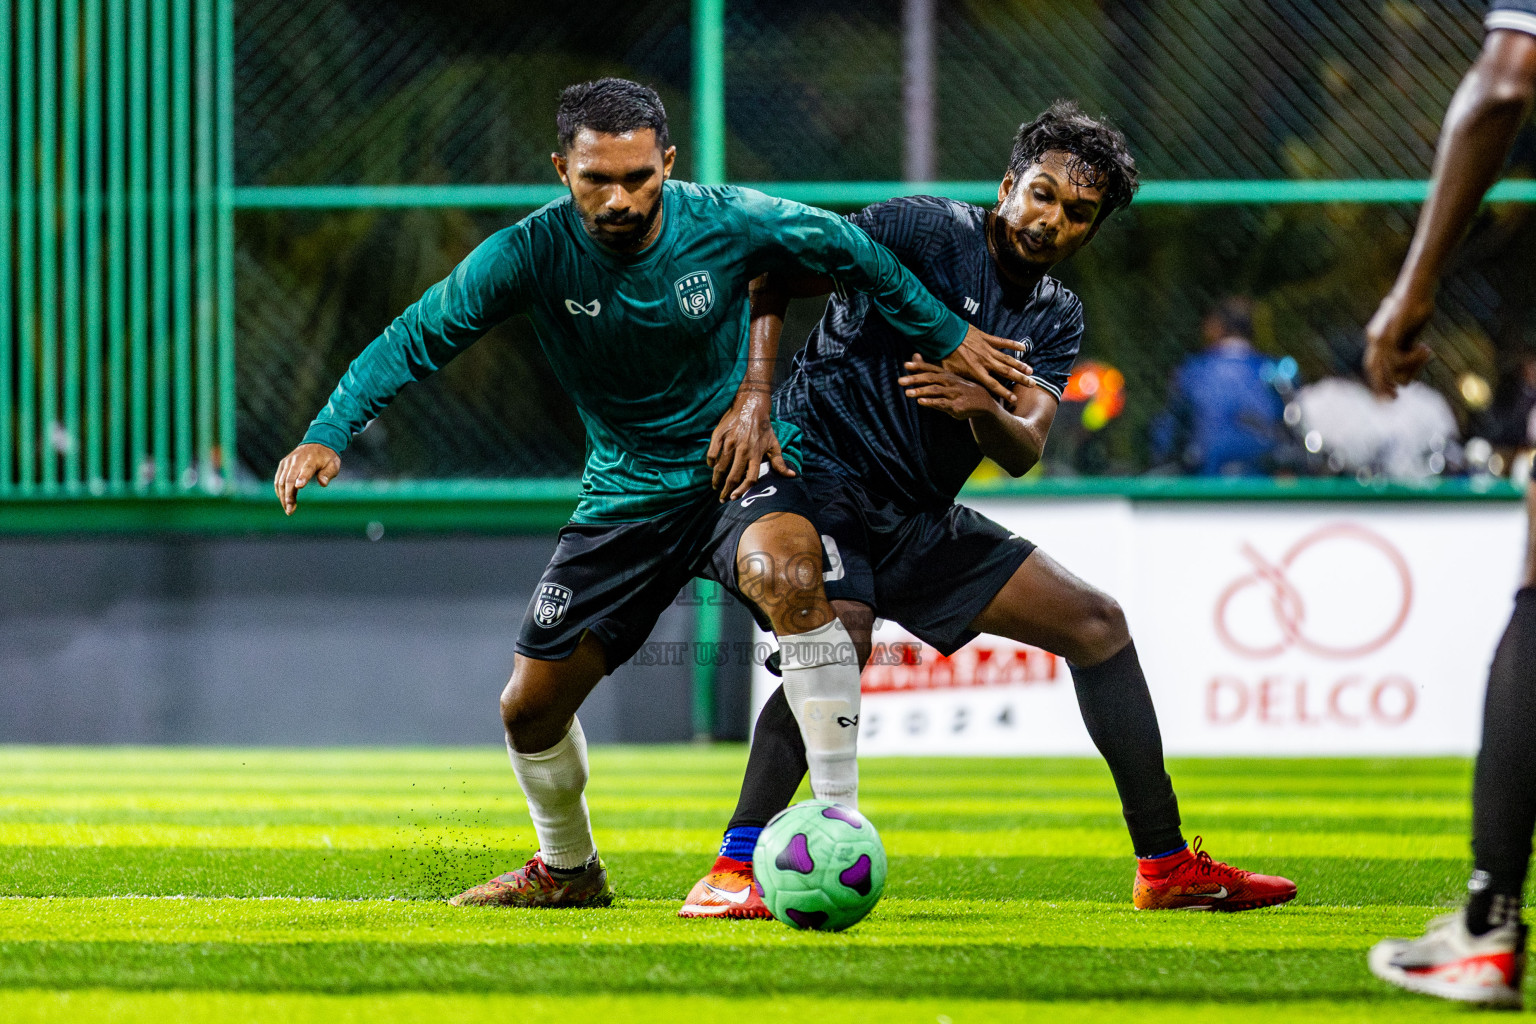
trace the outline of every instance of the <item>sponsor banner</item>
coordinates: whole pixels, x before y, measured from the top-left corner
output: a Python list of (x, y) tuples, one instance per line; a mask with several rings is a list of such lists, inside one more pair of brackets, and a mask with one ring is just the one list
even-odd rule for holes
[[(976, 503), (976, 507), (1122, 603), (1147, 673), (1168, 754), (1469, 754), (1476, 750), (1487, 667), (1509, 614), (1523, 556), (1524, 516), (1518, 505), (1140, 504), (1111, 500)], [(876, 651), (864, 676), (860, 750), (867, 754), (1092, 754), (1067, 664), (1048, 652), (984, 635), (946, 659), (892, 622), (882, 622), (875, 631)], [(753, 680), (758, 705), (778, 682), (759, 667)]]

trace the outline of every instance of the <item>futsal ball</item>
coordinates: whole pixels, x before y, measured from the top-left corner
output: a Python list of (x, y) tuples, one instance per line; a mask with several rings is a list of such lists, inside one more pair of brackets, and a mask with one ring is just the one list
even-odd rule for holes
[(764, 901), (775, 918), (797, 929), (841, 931), (863, 919), (881, 898), (888, 868), (883, 845), (873, 825), (856, 810), (826, 801), (808, 799), (777, 814), (761, 832), (754, 851), (754, 873)]

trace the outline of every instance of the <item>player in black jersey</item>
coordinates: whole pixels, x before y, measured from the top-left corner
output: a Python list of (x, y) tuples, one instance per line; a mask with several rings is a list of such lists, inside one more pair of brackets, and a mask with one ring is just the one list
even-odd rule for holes
[[(1419, 940), (1386, 940), (1372, 949), (1368, 963), (1377, 976), (1410, 990), (1461, 1001), (1519, 1007), (1526, 940), (1521, 908), (1536, 824), (1536, 489), (1527, 488), (1526, 504), (1529, 530), (1525, 572), (1510, 622), (1495, 653), (1486, 690), (1482, 739), (1474, 776), (1472, 818), (1474, 866), (1465, 908), (1435, 919)], [(1438, 283), (1448, 260), (1486, 192), (1501, 172), (1515, 137), (1536, 101), (1536, 0), (1493, 0), (1485, 22), (1488, 32), (1482, 53), (1459, 87), (1446, 114), (1434, 166), (1434, 181), (1397, 281), (1367, 327), (1366, 371), (1373, 389), (1386, 396), (1413, 378), (1430, 358), (1430, 349), (1416, 339), (1432, 314)]]
[[(911, 352), (859, 295), (837, 293), (774, 400), (777, 414), (802, 428), (803, 480), (816, 505), (825, 548), (841, 565), (827, 574), (826, 593), (866, 662), (874, 616), (890, 618), (947, 655), (983, 631), (1041, 647), (1068, 659), (1087, 730), (1112, 769), (1139, 865), (1132, 895), (1137, 908), (1246, 909), (1289, 901), (1297, 891), (1290, 881), (1231, 868), (1186, 845), (1150, 696), (1122, 611), (1113, 599), (1073, 576), (1035, 546), (953, 499), (985, 455), (1018, 476), (1038, 462), (1083, 332), (1082, 303), (1047, 272), (1091, 240), (1108, 216), (1129, 203), (1137, 186), (1135, 165), (1119, 132), (1064, 102), (1019, 129), (994, 210), (925, 196), (872, 205), (851, 219), (890, 250), (938, 298), (994, 334), (1026, 344), (1033, 379), (1015, 388), (1013, 407)], [(751, 855), (757, 835), (771, 816), (787, 806), (807, 769), (801, 732), (813, 718), (788, 681), (767, 702), (758, 720), (742, 794), (713, 870), (690, 892), (680, 916), (767, 917), (768, 913), (752, 886)], [(789, 294), (826, 294), (830, 281), (769, 279), (753, 288), (753, 340), (776, 341)]]

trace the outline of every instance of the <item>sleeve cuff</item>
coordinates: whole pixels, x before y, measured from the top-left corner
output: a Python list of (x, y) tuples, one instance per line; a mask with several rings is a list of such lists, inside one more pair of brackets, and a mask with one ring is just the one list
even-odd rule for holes
[(340, 426), (330, 423), (315, 421), (310, 426), (303, 438), (301, 443), (313, 443), (320, 444), (340, 454), (345, 450), (350, 439), (346, 431)]
[(946, 358), (960, 347), (969, 330), (968, 322), (946, 309), (947, 320), (929, 340), (927, 345), (919, 348), (925, 349), (923, 354), (937, 360)]

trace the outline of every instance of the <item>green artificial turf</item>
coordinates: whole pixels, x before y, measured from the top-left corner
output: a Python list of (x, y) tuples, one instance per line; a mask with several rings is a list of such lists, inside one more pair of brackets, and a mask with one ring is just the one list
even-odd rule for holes
[(369, 1021), (422, 1020), (892, 1021), (1097, 1020), (1416, 1020), (1464, 1011), (1392, 991), (1369, 977), (1363, 953), (1380, 936), (1417, 933), (1428, 916), (1454, 903), (1465, 881), (1469, 766), (1464, 760), (1189, 760), (1172, 765), (1187, 827), (1218, 858), (1297, 879), (1301, 895), (1292, 905), (1235, 915), (1137, 914), (1128, 905), (1133, 865), (1109, 774), (1096, 760), (866, 760), (860, 805), (881, 830), (892, 864), (885, 898), (863, 925), (839, 935), (797, 933), (774, 922), (679, 921), (674, 910), (711, 860), (745, 761), (741, 747), (596, 749), (589, 794), (595, 829), (619, 899), (605, 911), (519, 911), (449, 907), (443, 899), (530, 856), (533, 833), (503, 754), (491, 749), (328, 751), (0, 747), (0, 989), (0, 992), (0, 1019)]

